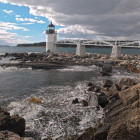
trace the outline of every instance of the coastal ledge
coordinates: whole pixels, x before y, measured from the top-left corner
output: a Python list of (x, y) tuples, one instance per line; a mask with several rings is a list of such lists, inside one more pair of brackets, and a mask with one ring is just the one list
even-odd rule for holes
[(106, 97), (109, 103), (105, 106), (104, 111), (104, 115), (102, 119), (97, 122), (95, 127), (91, 127), (87, 129), (84, 133), (77, 138), (77, 140), (139, 140), (140, 136), (140, 76), (138, 82), (137, 82), (133, 79), (128, 78), (124, 78), (119, 81), (119, 83), (111, 86), (107, 88), (107, 93)]
[[(104, 65), (108, 64), (113, 66), (124, 67), (130, 72), (140, 73), (140, 55), (134, 55), (134, 56), (125, 54), (127, 55), (122, 54), (121, 58), (115, 60), (108, 58), (111, 56), (108, 54), (96, 54), (94, 53), (90, 54), (86, 54), (85, 56), (81, 56), (81, 57), (74, 54), (64, 53), (51, 53), (53, 54), (45, 53), (10, 53), (6, 53), (5, 55), (1, 56), (1, 58), (10, 57), (11, 62), (9, 63), (1, 64), (2, 67), (11, 67), (26, 68), (31, 67), (34, 69), (56, 69), (63, 68), (67, 66), (79, 65), (86, 66), (96, 65), (100, 67), (101, 67)], [(19, 63), (14, 63), (16, 61)]]

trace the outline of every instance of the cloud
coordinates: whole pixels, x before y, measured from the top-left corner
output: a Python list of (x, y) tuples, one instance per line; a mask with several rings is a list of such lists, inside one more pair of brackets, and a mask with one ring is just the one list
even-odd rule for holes
[(30, 25), (35, 23), (27, 22), (29, 23), (21, 23), (24, 25)]
[(0, 21), (0, 44), (16, 45), (18, 43), (23, 43), (28, 42), (22, 39), (15, 33), (11, 33), (11, 31), (16, 30), (28, 31), (29, 30), (23, 27), (19, 27), (17, 24), (8, 22), (4, 22)]
[[(106, 39), (110, 38), (111, 39), (139, 39), (140, 31), (140, 1), (138, 0), (85, 0), (58, 0), (52, 0), (39, 0), (41, 1), (33, 0), (28, 1), (22, 0), (0, 0), (0, 1), (5, 3), (8, 2), (12, 4), (28, 6), (30, 10), (30, 13), (36, 16), (41, 16), (45, 17), (54, 22), (54, 24), (58, 25), (69, 26), (65, 29), (61, 29), (57, 32), (59, 32), (61, 36), (65, 36), (63, 34), (71, 36), (76, 36), (80, 37), (84, 36), (88, 38), (92, 38), (93, 35), (96, 38)], [(75, 27), (80, 25), (81, 30), (79, 29), (75, 32)], [(92, 33), (88, 31), (92, 31), (94, 33)]]
[(16, 21), (24, 22), (37, 23), (43, 24), (46, 23), (42, 20), (38, 20), (30, 18), (25, 18), (17, 17), (16, 15)]
[(31, 36), (25, 36), (25, 38), (31, 38)]
[(59, 36), (59, 37), (64, 38), (80, 38), (78, 37), (86, 39), (92, 39), (90, 38), (94, 39), (94, 37), (98, 34), (96, 32), (91, 30), (87, 30), (87, 29), (80, 25), (74, 25), (70, 26), (63, 28), (58, 29), (57, 32)]
[(8, 14), (14, 13), (13, 12), (13, 10), (4, 10), (2, 11)]
[(27, 41), (20, 38), (18, 36), (16, 33), (12, 33), (8, 32), (5, 30), (0, 30), (0, 44), (5, 45), (15, 45), (19, 43), (23, 43), (27, 42)]
[(29, 31), (27, 28), (21, 27), (16, 24), (17, 23), (6, 22), (0, 21), (0, 30), (16, 30)]
[(17, 15), (14, 17), (18, 18), (21, 16), (19, 15)]

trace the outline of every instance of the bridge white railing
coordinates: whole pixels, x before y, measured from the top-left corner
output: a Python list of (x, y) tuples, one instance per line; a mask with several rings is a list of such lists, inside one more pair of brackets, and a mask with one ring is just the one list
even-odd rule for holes
[(114, 45), (120, 47), (135, 47), (140, 48), (140, 41), (124, 41), (120, 40), (112, 41), (105, 40), (107, 41), (103, 40), (96, 41), (90, 40), (60, 40), (62, 41), (58, 41), (56, 44), (62, 45), (61, 44), (75, 45), (79, 42), (81, 42), (82, 45), (88, 45), (88, 46), (92, 45), (93, 47), (93, 45), (98, 46), (112, 46), (113, 48)]

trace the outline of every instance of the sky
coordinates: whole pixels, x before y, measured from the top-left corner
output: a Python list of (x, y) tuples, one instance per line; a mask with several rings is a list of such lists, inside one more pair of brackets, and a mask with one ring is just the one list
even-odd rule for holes
[(69, 38), (76, 39), (74, 38), (80, 39), (103, 40), (140, 40), (140, 0), (0, 0), (0, 45), (14, 45), (22, 43), (27, 43), (42, 42), (46, 41), (46, 36), (44, 31), (47, 29), (47, 25), (52, 21), (56, 25), (56, 29), (58, 34), (58, 39), (65, 39)]

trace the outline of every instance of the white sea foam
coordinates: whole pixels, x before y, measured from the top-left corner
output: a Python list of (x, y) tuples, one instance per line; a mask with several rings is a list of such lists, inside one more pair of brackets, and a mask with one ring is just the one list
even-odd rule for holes
[(120, 80), (120, 79), (125, 77), (129, 78), (133, 78), (137, 79), (139, 75), (134, 73), (131, 73), (131, 74), (125, 71), (122, 71), (114, 70), (114, 73), (111, 78), (115, 80), (116, 81)]
[(30, 68), (24, 68), (10, 67), (6, 67), (8, 68), (2, 67), (0, 65), (0, 73), (7, 72), (21, 71), (28, 70), (32, 70), (32, 68), (28, 67)]
[(73, 72), (77, 71), (78, 72), (83, 71), (87, 72), (85, 71), (92, 71), (100, 68), (96, 67), (98, 66), (93, 65), (91, 66), (70, 66), (66, 68), (62, 69), (59, 70), (62, 71), (75, 71)]
[[(26, 119), (27, 130), (29, 131), (33, 130), (38, 132), (40, 133), (40, 137), (44, 137), (49, 135), (54, 138), (66, 135), (67, 132), (69, 136), (77, 132), (75, 131), (76, 129), (78, 134), (79, 133), (88, 127), (93, 126), (96, 120), (102, 116), (102, 110), (98, 110), (98, 111), (93, 107), (82, 107), (82, 104), (73, 105), (71, 104), (73, 99), (78, 98), (79, 100), (84, 99), (88, 96), (84, 93), (84, 90), (86, 90), (86, 81), (82, 82), (77, 83), (77, 86), (73, 87), (69, 86), (53, 86), (43, 87), (41, 88), (33, 95), (20, 102), (12, 102), (9, 106), (11, 109), (10, 113), (13, 114), (18, 114)], [(41, 104), (31, 103), (30, 103), (28, 99), (32, 97), (43, 100)]]

